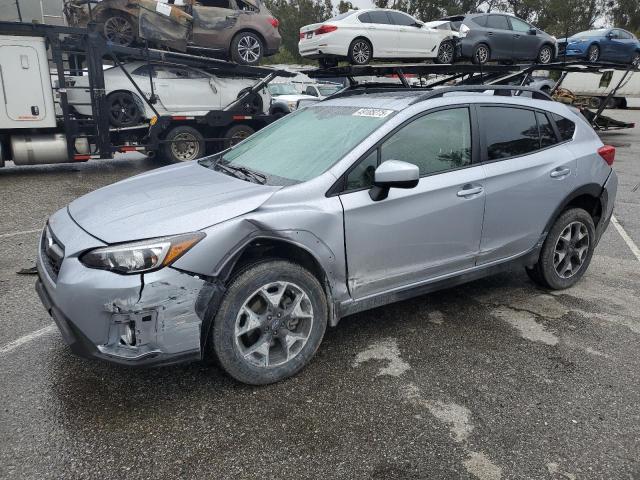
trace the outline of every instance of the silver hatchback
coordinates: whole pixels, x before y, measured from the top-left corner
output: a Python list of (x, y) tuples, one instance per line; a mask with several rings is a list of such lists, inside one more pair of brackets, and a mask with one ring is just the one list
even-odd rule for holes
[(37, 292), (74, 352), (128, 365), (167, 364), (215, 355), (224, 369), (237, 380), (255, 385), (274, 382), (296, 373), (315, 355), (328, 325), (334, 326), (346, 315), (485, 276), (516, 264), (524, 266), (532, 280), (547, 289), (564, 289), (576, 283), (586, 271), (600, 237), (610, 221), (618, 182), (612, 167), (615, 149), (604, 144), (576, 110), (549, 100), (442, 89), (436, 92), (402, 90), (355, 95), (348, 92), (292, 113), (225, 152), (193, 162), (166, 167), (122, 181), (79, 198), (49, 218), (39, 247)]

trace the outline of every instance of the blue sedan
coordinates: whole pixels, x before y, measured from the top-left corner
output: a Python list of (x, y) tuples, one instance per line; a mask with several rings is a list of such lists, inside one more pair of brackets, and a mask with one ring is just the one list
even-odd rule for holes
[(640, 60), (640, 43), (636, 37), (631, 33), (625, 30), (618, 28), (608, 28), (581, 32), (566, 39), (561, 39), (559, 42), (560, 51), (559, 56), (561, 60), (565, 54), (562, 50), (566, 49), (566, 57), (586, 59), (592, 62), (605, 61), (639, 64)]

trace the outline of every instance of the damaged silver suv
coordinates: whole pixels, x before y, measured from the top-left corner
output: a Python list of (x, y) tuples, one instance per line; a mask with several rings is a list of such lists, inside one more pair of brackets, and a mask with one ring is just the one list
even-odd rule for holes
[(166, 167), (122, 181), (79, 198), (49, 218), (39, 246), (37, 292), (73, 351), (81, 355), (129, 365), (167, 364), (215, 355), (226, 372), (243, 383), (266, 384), (291, 376), (308, 363), (320, 345), (327, 325), (335, 326), (346, 315), (485, 276), (518, 263), (536, 283), (552, 290), (570, 287), (584, 275), (600, 237), (610, 221), (618, 182), (611, 167), (616, 150), (603, 144), (581, 115), (566, 106), (549, 100), (504, 95), (503, 87), (468, 87), (465, 91), (451, 87), (432, 91), (394, 90), (363, 95), (348, 91), (287, 116), (225, 152), (193, 162)]

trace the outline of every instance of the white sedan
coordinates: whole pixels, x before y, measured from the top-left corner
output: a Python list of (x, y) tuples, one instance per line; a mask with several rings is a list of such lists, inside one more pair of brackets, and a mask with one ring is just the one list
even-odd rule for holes
[(311, 59), (318, 59), (322, 68), (336, 65), (339, 60), (344, 59), (355, 65), (366, 65), (373, 59), (433, 59), (441, 63), (453, 63), (459, 32), (431, 27), (403, 12), (387, 9), (364, 9), (343, 13), (324, 22), (305, 26), (300, 29), (299, 40), (299, 52), (301, 56)]
[[(159, 114), (172, 114), (205, 115), (208, 111), (222, 109), (237, 99), (242, 92), (256, 84), (258, 79), (245, 78), (219, 77), (198, 69), (184, 66), (176, 66), (132, 62), (123, 66), (131, 76), (147, 98), (151, 97), (151, 82), (153, 82), (153, 92), (158, 99), (154, 106)], [(113, 67), (104, 71), (105, 88), (111, 125), (118, 127), (127, 127), (136, 125), (145, 119), (149, 119), (155, 114), (148, 104), (141, 99), (134, 86), (119, 67)], [(77, 112), (83, 115), (91, 115), (89, 84), (89, 76), (75, 76), (70, 78), (76, 87), (86, 86), (87, 90), (80, 88), (68, 89), (67, 93), (69, 102)], [(254, 98), (252, 104), (245, 106), (254, 113), (262, 113), (269, 107), (271, 98), (267, 90), (263, 88), (258, 98)]]

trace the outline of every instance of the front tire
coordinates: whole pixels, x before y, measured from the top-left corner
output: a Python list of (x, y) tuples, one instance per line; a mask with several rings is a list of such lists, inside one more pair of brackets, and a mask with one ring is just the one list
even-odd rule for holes
[(543, 287), (555, 290), (565, 289), (574, 285), (582, 278), (590, 263), (596, 243), (595, 226), (592, 217), (588, 212), (580, 208), (572, 208), (560, 215), (553, 225), (543, 244), (539, 259), (533, 268), (527, 268), (528, 275), (534, 282)]
[(299, 265), (284, 260), (266, 260), (248, 267), (241, 271), (230, 284), (215, 318), (210, 340), (220, 365), (231, 376), (241, 382), (254, 385), (274, 383), (296, 374), (310, 361), (320, 345), (326, 328), (328, 307), (324, 291), (315, 276)]
[(548, 45), (544, 45), (540, 50), (537, 59), (540, 64), (546, 64), (550, 63), (553, 59), (553, 51), (552, 47)]
[(130, 46), (134, 43), (136, 36), (136, 29), (130, 17), (123, 14), (114, 12), (113, 14), (106, 18), (103, 24), (103, 34), (106, 39), (116, 45), (125, 46)]
[(587, 60), (590, 62), (596, 62), (599, 60), (600, 56), (600, 50), (599, 46), (594, 44), (590, 46), (587, 52)]
[(358, 38), (350, 43), (348, 56), (349, 62), (353, 65), (364, 65), (369, 64), (373, 57), (373, 48), (370, 42), (363, 38)]
[(636, 67), (640, 66), (640, 52), (637, 52), (633, 54), (631, 61), (631, 65), (635, 66)]
[(170, 162), (177, 163), (191, 161), (199, 158), (205, 156), (205, 143), (203, 135), (199, 131), (192, 127), (188, 126), (179, 126), (170, 130), (165, 138), (165, 142), (162, 148), (162, 158)]
[(455, 59), (455, 48), (454, 44), (450, 41), (443, 41), (439, 46), (437, 55), (436, 59), (436, 63), (441, 64), (452, 64)]
[(238, 64), (251, 65), (258, 65), (264, 54), (264, 47), (261, 38), (251, 32), (241, 32), (232, 39), (231, 46), (231, 59)]

